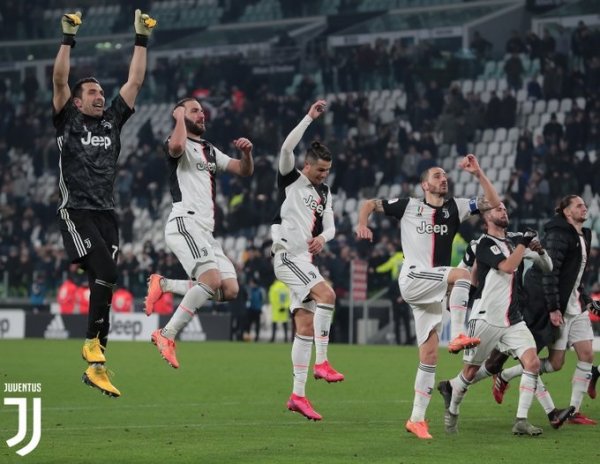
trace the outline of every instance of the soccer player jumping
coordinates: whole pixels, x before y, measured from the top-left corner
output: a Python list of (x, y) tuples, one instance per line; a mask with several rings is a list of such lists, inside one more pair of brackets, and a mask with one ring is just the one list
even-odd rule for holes
[[(451, 311), (460, 313), (463, 324), (470, 291), (470, 273), (465, 269), (450, 267), (452, 243), (461, 222), (474, 213), (486, 211), (500, 204), (500, 200), (495, 189), (480, 167), (475, 156), (470, 154), (463, 158), (458, 166), (475, 176), (483, 189), (484, 196), (477, 198), (446, 198), (448, 191), (448, 182), (446, 172), (441, 167), (431, 167), (421, 174), (421, 186), (425, 195), (424, 199), (410, 198), (382, 200), (374, 199), (365, 201), (361, 207), (356, 232), (358, 239), (373, 240), (373, 234), (367, 224), (372, 212), (384, 213), (400, 220), (401, 241), (405, 259), (399, 278), (399, 286), (402, 297), (412, 308), (415, 321), (415, 327), (419, 349), (419, 365), (415, 381), (415, 394), (412, 413), (406, 424), (406, 429), (421, 439), (431, 438), (425, 416), (434, 386), (439, 338), (442, 326), (442, 303), (449, 287), (453, 286), (449, 299)], [(460, 349), (477, 345), (480, 340), (464, 335), (454, 342), (460, 342)]]
[(124, 124), (134, 112), (134, 104), (143, 82), (146, 70), (148, 38), (157, 21), (136, 9), (134, 24), (136, 33), (135, 44), (127, 81), (106, 109), (104, 91), (97, 79), (89, 77), (78, 80), (71, 91), (68, 84), (71, 48), (75, 46), (75, 36), (82, 22), (80, 12), (65, 14), (62, 18), (63, 40), (55, 60), (53, 71), (53, 120), (60, 157), (59, 200), (58, 212), (61, 234), (69, 258), (87, 272), (90, 291), (90, 303), (86, 338), (81, 355), (89, 364), (83, 376), (83, 382), (114, 398), (120, 396), (119, 390), (111, 384), (105, 364), (105, 352), (109, 330), (109, 314), (113, 291), (117, 281), (117, 260), (119, 245), (117, 218), (114, 209), (113, 191), (121, 145), (120, 134)]

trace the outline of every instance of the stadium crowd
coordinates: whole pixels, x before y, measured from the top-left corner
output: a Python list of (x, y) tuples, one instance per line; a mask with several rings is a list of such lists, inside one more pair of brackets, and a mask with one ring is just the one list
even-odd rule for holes
[[(499, 96), (493, 91), (486, 103), (477, 92), (464, 92), (452, 79), (474, 77), (457, 72), (451, 76), (431, 73), (439, 60), (453, 61), (426, 41), (414, 46), (385, 42), (341, 49), (328, 49), (321, 38), (306, 47), (304, 60), (306, 71), (298, 82), (272, 87), (252, 75), (250, 63), (239, 57), (159, 60), (149, 74), (150, 85), (142, 91), (144, 102), (173, 102), (189, 94), (201, 96), (208, 113), (207, 138), (226, 153), (235, 134), (243, 134), (255, 144), (255, 176), (243, 179), (221, 176), (219, 189), (227, 199), (228, 207), (218, 212), (215, 235), (255, 237), (259, 226), (269, 224), (275, 210), (275, 159), (284, 137), (315, 97), (330, 95), (327, 122), (310, 126), (307, 139), (324, 139), (334, 155), (331, 190), (342, 199), (373, 197), (383, 184), (400, 186), (400, 195), (417, 193), (418, 173), (440, 161), (441, 152), (455, 145), (458, 156), (471, 151), (485, 129), (520, 127), (512, 175), (503, 194), (514, 222), (536, 224), (549, 217), (557, 199), (574, 192), (591, 201), (600, 191), (600, 157), (589, 157), (600, 149), (600, 33), (581, 23), (570, 35), (553, 36), (547, 31), (542, 38), (530, 31), (523, 37), (516, 31), (507, 39), (504, 72), (510, 87)], [(3, 175), (0, 196), (0, 275), (5, 276), (9, 297), (51, 297), (71, 269), (61, 245), (56, 222), (58, 159), (46, 89), (41, 88), (34, 74), (28, 73), (18, 87), (0, 80), (0, 169)], [(134, 209), (145, 210), (154, 220), (163, 216), (162, 199), (168, 194), (161, 135), (166, 128), (157, 128), (148, 122), (139, 129), (140, 145), (124, 155), (116, 183), (117, 202), (121, 228), (120, 283), (140, 299), (145, 293), (147, 275), (155, 271), (173, 278), (186, 278), (174, 255), (147, 240), (139, 252), (131, 245), (139, 241), (134, 229)], [(352, 215), (343, 209), (336, 216), (337, 234), (319, 259), (340, 298), (348, 293), (349, 263), (356, 256), (369, 256), (369, 289), (388, 287), (391, 273), (375, 271), (377, 267), (393, 258), (399, 248), (398, 229), (390, 220), (381, 219), (375, 245), (354, 241)], [(561, 124), (554, 116), (537, 135), (520, 124), (515, 90), (526, 89), (528, 100), (584, 97), (585, 107), (574, 105)], [(270, 240), (266, 235), (247, 248), (237, 264), (241, 280), (253, 280), (266, 291), (274, 280), (269, 254)], [(396, 104), (391, 122), (370, 110), (367, 90), (400, 89), (406, 96), (406, 105)], [(491, 53), (489, 43), (478, 33), (471, 45), (477, 69), (482, 70)], [(5, 2), (0, 10), (5, 21), (16, 8), (22, 15), (34, 14), (43, 2), (33, 2), (33, 8), (24, 11), (22, 2)], [(600, 253), (595, 241), (587, 284), (599, 287)], [(520, 58), (526, 56), (540, 63), (539, 75), (526, 76)], [(466, 242), (478, 234), (478, 223), (469, 221), (460, 231)], [(91, 72), (82, 64), (72, 70), (77, 78)], [(600, 220), (591, 225), (600, 234)], [(27, 37), (35, 37), (36, 31), (27, 31)]]

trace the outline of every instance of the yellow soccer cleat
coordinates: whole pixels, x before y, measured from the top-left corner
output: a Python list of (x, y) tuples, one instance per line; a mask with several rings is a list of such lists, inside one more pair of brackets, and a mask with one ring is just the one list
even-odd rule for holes
[(96, 338), (90, 339), (86, 339), (82, 348), (82, 358), (89, 363), (102, 363), (107, 362), (104, 353), (104, 347), (101, 346), (99, 338)]
[(112, 372), (108, 371), (106, 367), (102, 364), (94, 364), (89, 366), (82, 376), (82, 381), (91, 387), (99, 389), (104, 394), (113, 397), (119, 397), (121, 394), (119, 390), (112, 384), (109, 378), (109, 374), (112, 375)]

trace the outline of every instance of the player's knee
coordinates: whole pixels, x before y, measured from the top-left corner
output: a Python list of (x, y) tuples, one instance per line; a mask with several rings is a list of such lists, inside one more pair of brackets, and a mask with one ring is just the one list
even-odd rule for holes
[(323, 285), (315, 292), (311, 292), (313, 297), (318, 303), (322, 303), (326, 304), (335, 305), (336, 297), (335, 291), (328, 285)]
[(236, 284), (222, 285), (223, 299), (226, 301), (230, 301), (236, 299), (239, 293), (239, 286), (236, 281)]
[(211, 288), (215, 293), (221, 286), (221, 280), (219, 272), (211, 269), (211, 270), (205, 272), (198, 277), (197, 281)]
[(538, 373), (540, 369), (540, 362), (539, 358), (535, 357), (535, 358), (529, 360), (525, 363), (524, 364), (524, 369), (530, 372), (533, 372)]
[(109, 265), (107, 264), (97, 271), (96, 275), (96, 279), (107, 283), (112, 285), (116, 285), (118, 277), (118, 270), (116, 264), (112, 263)]

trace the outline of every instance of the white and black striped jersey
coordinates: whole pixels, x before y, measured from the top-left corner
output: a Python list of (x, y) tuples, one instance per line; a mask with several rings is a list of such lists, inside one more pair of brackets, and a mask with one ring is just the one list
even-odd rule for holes
[(110, 210), (114, 209), (113, 191), (117, 170), (117, 162), (121, 146), (120, 136), (122, 127), (134, 112), (125, 102), (121, 96), (117, 95), (99, 119), (82, 114), (70, 99), (59, 112), (53, 115), (53, 123), (56, 129), (56, 141), (60, 153), (59, 162), (59, 210), (66, 208), (73, 209)]
[(281, 246), (293, 254), (307, 253), (308, 249), (307, 241), (311, 238), (320, 235), (324, 230), (324, 218), (329, 217), (329, 221), (333, 224), (333, 214), (331, 192), (327, 184), (313, 185), (306, 176), (296, 169), (294, 169), (289, 173), (285, 175), (278, 174), (278, 202), (280, 206), (271, 228), (273, 243)]
[(452, 244), (460, 224), (470, 215), (477, 212), (477, 199), (453, 198), (446, 200), (442, 206), (436, 207), (427, 204), (424, 199), (410, 198), (403, 199), (392, 199), (383, 201), (383, 207), (385, 214), (400, 220), (400, 228), (402, 248), (405, 259), (401, 272), (402, 276), (409, 273), (412, 266), (429, 268), (434, 267), (449, 266), (451, 262)]
[(271, 232), (273, 243), (273, 249), (284, 249), (293, 254), (308, 254), (308, 240), (319, 235), (327, 241), (331, 240), (335, 234), (334, 218), (332, 204), (332, 196), (329, 186), (324, 183), (317, 185), (312, 184), (308, 178), (295, 167), (295, 157), (293, 151), (301, 139), (305, 131), (313, 121), (307, 114), (294, 129), (287, 136), (282, 146), (278, 162), (278, 174), (277, 178), (278, 196), (278, 209), (271, 227)]
[(213, 233), (215, 224), (216, 192), (216, 174), (225, 170), (232, 158), (225, 154), (205, 140), (198, 141), (187, 138), (184, 153), (178, 157), (169, 156), (168, 149), (169, 138), (165, 143), (165, 149), (168, 161), (170, 189), (173, 201), (173, 205), (168, 220), (178, 217), (191, 217), (209, 231)]
[[(515, 249), (514, 237), (520, 234), (508, 234), (504, 240), (487, 234), (483, 234), (476, 247), (477, 275), (478, 286), (475, 293), (471, 319), (484, 319), (491, 325), (502, 327), (507, 327), (515, 324), (523, 320), (521, 309), (523, 290), (523, 278), (524, 263), (522, 260), (514, 273), (507, 273), (498, 269), (499, 264), (508, 258)], [(527, 259), (531, 260), (545, 272), (552, 271), (552, 262), (547, 253), (542, 256), (528, 248), (525, 251), (523, 260)]]

